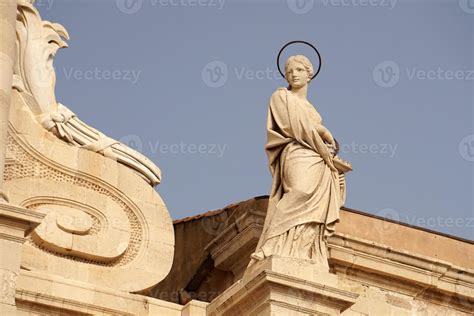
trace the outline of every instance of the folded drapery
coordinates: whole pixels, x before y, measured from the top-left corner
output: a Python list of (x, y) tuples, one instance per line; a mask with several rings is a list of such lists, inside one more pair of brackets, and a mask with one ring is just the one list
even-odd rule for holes
[[(310, 259), (320, 261), (326, 261), (325, 252), (317, 249), (325, 249), (324, 241), (334, 232), (334, 227), (339, 218), (339, 210), (344, 202), (344, 183), (344, 178), (340, 176), (340, 172), (329, 167), (320, 154), (321, 150), (328, 150), (326, 145), (317, 131), (316, 125), (321, 123), (321, 118), (314, 107), (301, 101), (285, 88), (279, 88), (271, 97), (268, 114), (266, 151), (273, 180), (267, 213), (263, 230), (254, 258), (263, 258), (273, 254), (293, 254), (303, 259)], [(298, 238), (293, 238), (295, 232), (306, 231)], [(314, 237), (314, 245), (310, 244), (309, 240)]]

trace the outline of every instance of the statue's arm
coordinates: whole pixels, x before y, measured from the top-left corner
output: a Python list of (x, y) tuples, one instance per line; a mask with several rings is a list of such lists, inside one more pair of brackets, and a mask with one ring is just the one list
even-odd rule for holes
[[(276, 132), (281, 134), (286, 137), (289, 137), (294, 139), (302, 144), (306, 144), (319, 153), (326, 163), (331, 169), (335, 170), (332, 160), (332, 157), (327, 147), (324, 143), (320, 132), (325, 134), (326, 137), (329, 132), (323, 125), (314, 122), (304, 115), (298, 114), (296, 108), (295, 110), (294, 105), (288, 104), (287, 99), (286, 91), (282, 89), (279, 89), (273, 93), (270, 102), (270, 107), (271, 123), (269, 127), (269, 135)], [(334, 142), (332, 135), (330, 136)]]
[(335, 142), (331, 132), (324, 126), (322, 124), (316, 123), (315, 126), (318, 133), (320, 135), (322, 139), (331, 144), (335, 144)]

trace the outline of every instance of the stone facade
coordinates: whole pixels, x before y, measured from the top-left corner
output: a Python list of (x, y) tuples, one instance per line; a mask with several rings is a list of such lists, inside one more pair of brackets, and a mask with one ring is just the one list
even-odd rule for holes
[[(336, 232), (329, 241), (331, 275), (323, 277), (325, 285), (333, 284), (339, 294), (352, 293), (355, 298), (348, 294), (346, 309), (341, 311), (341, 315), (471, 315), (474, 310), (474, 242), (461, 239), (378, 217), (343, 207), (341, 211), (341, 222), (336, 227)], [(268, 299), (283, 302), (290, 297), (296, 298), (291, 310), (297, 315), (316, 314), (310, 307), (304, 307), (304, 301), (316, 302), (323, 297), (317, 290), (320, 277), (314, 276), (311, 282), (311, 271), (300, 274), (305, 268), (293, 263), (289, 266), (300, 271), (299, 275), (281, 265), (270, 263), (259, 271), (264, 273), (258, 276), (260, 285), (251, 284), (256, 280), (245, 275), (251, 252), (255, 249), (262, 228), (268, 199), (264, 196), (252, 199), (201, 215), (180, 220), (174, 222), (176, 242), (175, 259), (169, 275), (148, 294), (166, 299), (164, 293), (177, 293), (169, 298), (172, 302), (183, 304), (193, 298), (209, 302), (208, 313), (212, 315), (258, 314), (260, 305), (252, 304), (254, 297), (260, 295), (260, 300)], [(280, 277), (284, 276), (300, 286), (286, 284), (287, 297), (276, 296), (271, 292), (275, 279), (267, 284), (262, 280), (271, 279), (273, 273)], [(257, 291), (247, 296), (239, 290), (242, 286), (248, 291), (253, 285)], [(272, 309), (263, 309), (263, 315), (271, 314)], [(256, 310), (241, 310), (252, 305)]]
[[(136, 294), (54, 276), (47, 276), (40, 272), (20, 270), (16, 286), (15, 295), (18, 315), (33, 315), (62, 313), (84, 315), (94, 314), (173, 315), (303, 315), (323, 314), (360, 315), (471, 315), (474, 309), (474, 261), (473, 242), (406, 225), (348, 209), (341, 210), (342, 221), (337, 227), (336, 233), (329, 241), (331, 274), (319, 275), (303, 264), (280, 258), (273, 258), (247, 272), (246, 268), (262, 229), (268, 197), (258, 197), (214, 211), (174, 222), (175, 248), (173, 265), (169, 274), (156, 286)], [(358, 225), (343, 225), (345, 220)]]
[(160, 169), (144, 156), (89, 126), (55, 98), (55, 73), (51, 61), (60, 48), (67, 47), (68, 33), (63, 26), (43, 20), (30, 0), (0, 0), (0, 22), (2, 33), (0, 54), (0, 315), (165, 315), (176, 316), (237, 315), (474, 315), (474, 249), (473, 242), (406, 225), (345, 208), (340, 211), (340, 222), (328, 242), (330, 272), (319, 270), (304, 260), (273, 255), (249, 266), (250, 256), (255, 250), (263, 229), (268, 207), (268, 196), (258, 197), (217, 210), (172, 222), (167, 206), (153, 187), (161, 182)]

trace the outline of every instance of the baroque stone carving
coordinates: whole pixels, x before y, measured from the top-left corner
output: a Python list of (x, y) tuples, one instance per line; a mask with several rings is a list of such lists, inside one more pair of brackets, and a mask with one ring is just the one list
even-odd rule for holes
[(270, 101), (267, 125), (267, 139), (266, 150), (273, 179), (272, 189), (264, 227), (256, 251), (252, 256), (252, 263), (273, 255), (309, 260), (328, 271), (326, 239), (334, 232), (335, 223), (339, 220), (339, 210), (345, 200), (345, 183), (344, 172), (351, 170), (351, 166), (337, 157), (337, 145), (331, 133), (322, 123), (322, 118), (306, 97), (309, 83), (313, 74), (313, 66), (306, 56), (298, 55), (289, 58), (285, 66), (286, 77), (289, 84), (289, 88), (280, 88), (273, 93)]
[(56, 79), (53, 63), (54, 56), (59, 49), (66, 47), (69, 36), (66, 30), (62, 25), (42, 20), (37, 10), (29, 3), (19, 2), (18, 7), (17, 32), (17, 59), (14, 72), (14, 88), (21, 92), (26, 92), (36, 99), (37, 103), (31, 109), (38, 121), (46, 129), (52, 132), (58, 137), (66, 142), (107, 156), (135, 170), (154, 186), (161, 182), (161, 170), (144, 156), (82, 122), (74, 113), (63, 104), (56, 102), (54, 90)]
[(153, 187), (160, 182), (160, 171), (153, 163), (139, 153), (109, 138), (81, 121), (66, 107), (56, 102), (54, 93), (55, 75), (52, 63), (54, 55), (59, 48), (66, 47), (67, 32), (61, 25), (41, 20), (38, 11), (29, 3), (19, 1), (17, 19), (17, 46), (18, 56), (14, 71), (14, 78), (7, 144), (7, 157), (4, 176), (6, 189), (10, 192), (10, 202), (45, 215), (44, 220), (29, 236), (23, 247), (22, 267), (30, 270), (92, 284), (131, 292), (142, 291), (156, 284), (168, 274), (173, 260), (174, 246), (173, 226), (167, 208)]

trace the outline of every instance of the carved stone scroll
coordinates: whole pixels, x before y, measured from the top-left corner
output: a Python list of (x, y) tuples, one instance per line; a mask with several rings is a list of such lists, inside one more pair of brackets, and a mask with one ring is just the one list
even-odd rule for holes
[(130, 292), (142, 291), (156, 284), (168, 274), (173, 260), (174, 248), (174, 235), (172, 222), (165, 204), (153, 187), (160, 182), (160, 171), (150, 160), (128, 147), (107, 137), (78, 119), (70, 110), (56, 102), (54, 93), (55, 77), (52, 59), (58, 49), (67, 46), (68, 33), (61, 25), (41, 20), (38, 12), (30, 3), (21, 1), (18, 5), (16, 32), (18, 57), (15, 66), (7, 144), (7, 152), (4, 179), (6, 188), (10, 193), (10, 203), (17, 205), (44, 216), (43, 222), (28, 236), (23, 248), (21, 267), (46, 275), (57, 276), (73, 280)]

